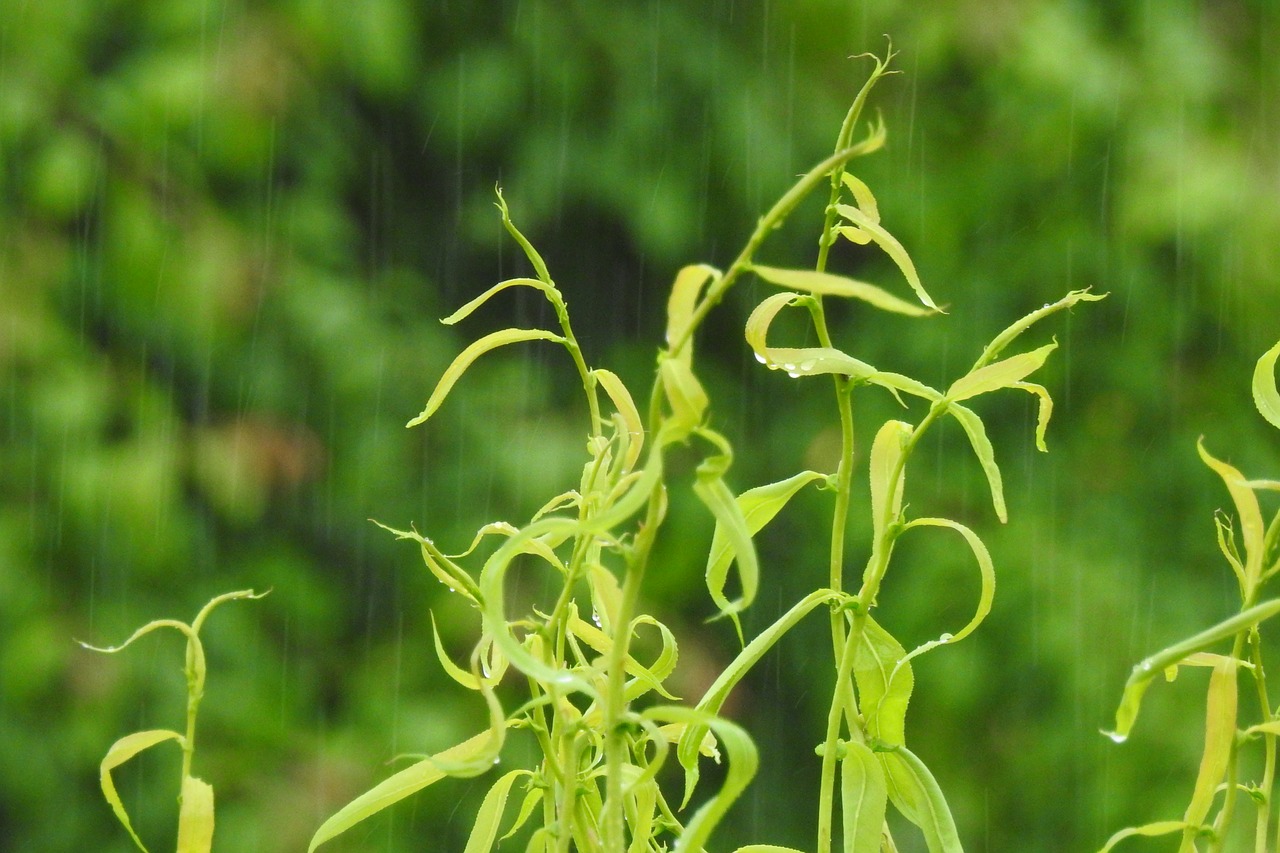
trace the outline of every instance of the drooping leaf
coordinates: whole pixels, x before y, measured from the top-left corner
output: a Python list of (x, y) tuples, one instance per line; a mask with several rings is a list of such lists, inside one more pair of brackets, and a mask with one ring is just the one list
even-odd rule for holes
[(1280, 429), (1280, 392), (1277, 388), (1276, 375), (1276, 365), (1280, 355), (1280, 341), (1267, 351), (1257, 362), (1253, 376), (1252, 385), (1253, 399), (1258, 410), (1263, 417), (1274, 426)]
[(853, 195), (857, 206), (872, 222), (878, 224), (880, 220), (877, 202), (869, 186), (851, 173), (846, 170), (841, 177), (842, 182), (850, 191)]
[(929, 853), (962, 853), (962, 848), (954, 818), (938, 783), (923, 761), (903, 745), (898, 745), (880, 755), (889, 781), (889, 797), (899, 811), (922, 831)]
[(195, 777), (187, 776), (182, 780), (181, 799), (176, 848), (177, 853), (210, 853), (214, 831), (214, 790), (209, 784)]
[(905, 476), (903, 457), (905, 446), (912, 433), (911, 425), (901, 421), (891, 420), (884, 423), (874, 438), (870, 456), (870, 491), (873, 525), (873, 548), (879, 548), (889, 526), (897, 521), (901, 515)]
[(1009, 386), (1032, 394), (1038, 398), (1038, 403), (1035, 440), (1037, 449), (1042, 452), (1048, 452), (1045, 440), (1047, 429), (1053, 410), (1053, 401), (1047, 389), (1039, 384), (1027, 382), (1015, 382)]
[[(710, 714), (718, 713), (731, 691), (778, 641), (806, 616), (819, 606), (849, 599), (849, 594), (821, 589), (810, 593), (749, 642), (730, 664), (723, 669), (698, 703), (696, 708)], [(677, 755), (686, 772), (684, 802), (688, 802), (696, 786), (699, 775), (697, 763), (699, 750), (703, 745), (706, 726), (690, 725), (680, 738)]]
[(617, 375), (610, 371), (602, 368), (598, 368), (591, 371), (597, 381), (606, 392), (623, 422), (628, 439), (621, 471), (625, 474), (633, 469), (644, 445), (644, 425), (638, 410), (630, 393)]
[(350, 802), (323, 822), (310, 841), (308, 853), (343, 833), (358, 823), (380, 812), (403, 799), (446, 777), (442, 765), (470, 761), (487, 751), (491, 734), (486, 730), (457, 745), (418, 762), (397, 772)]
[(1040, 348), (980, 367), (955, 381), (945, 394), (948, 400), (957, 401), (1004, 388), (1011, 387), (1042, 366), (1048, 356), (1057, 346), (1056, 341)]
[[(454, 325), (467, 317), (484, 304), (495, 294), (510, 287), (523, 286), (534, 288), (549, 296), (557, 293), (554, 287), (540, 280), (520, 277), (500, 282), (441, 320), (444, 325)], [(553, 304), (557, 301), (550, 299)]]
[(703, 804), (686, 824), (675, 845), (673, 853), (693, 853), (700, 851), (718, 823), (754, 777), (758, 764), (758, 754), (754, 743), (746, 731), (737, 725), (706, 711), (674, 706), (657, 706), (642, 712), (645, 719), (661, 722), (684, 723), (689, 727), (710, 728), (725, 748), (729, 763), (721, 788)]
[(663, 357), (659, 366), (659, 373), (664, 392), (672, 410), (672, 414), (663, 425), (663, 430), (660, 439), (665, 444), (682, 441), (701, 425), (709, 402), (707, 395), (688, 363), (679, 359)]
[(791, 290), (812, 294), (858, 299), (886, 311), (912, 316), (925, 316), (935, 313), (928, 309), (902, 299), (875, 285), (843, 276), (811, 270), (785, 269), (753, 264), (752, 271), (765, 281)]
[(457, 381), (474, 361), (480, 356), (499, 347), (526, 341), (545, 340), (563, 344), (566, 340), (561, 336), (546, 330), (509, 328), (485, 335), (468, 346), (457, 356), (444, 372), (430, 396), (424, 409), (419, 415), (407, 423), (405, 427), (411, 427), (421, 424), (430, 418), (439, 407)]
[(887, 785), (882, 765), (876, 755), (863, 743), (852, 741), (846, 744), (845, 754), (841, 761), (841, 805), (844, 853), (861, 853), (878, 850), (887, 807)]
[(955, 643), (963, 639), (979, 626), (989, 613), (993, 602), (996, 581), (993, 562), (985, 545), (979, 537), (967, 526), (946, 518), (916, 518), (904, 524), (904, 531), (912, 528), (928, 526), (949, 528), (956, 531), (965, 539), (977, 562), (980, 572), (980, 590), (979, 601), (974, 614), (966, 625), (953, 634), (945, 633), (937, 639), (924, 643), (908, 654), (904, 660), (909, 660), (939, 645)]
[(1183, 831), (1187, 826), (1183, 821), (1157, 821), (1137, 827), (1127, 828), (1115, 833), (1097, 853), (1108, 853), (1120, 842), (1128, 838), (1137, 836), (1144, 837), (1157, 837)]
[(1002, 477), (994, 456), (994, 449), (987, 435), (982, 421), (975, 412), (958, 403), (952, 403), (947, 406), (947, 412), (955, 417), (964, 430), (987, 479), (997, 517), (1001, 523), (1007, 522), (1007, 511), (1003, 492)]
[(516, 769), (501, 776), (490, 788), (486, 794), (477, 813), (463, 853), (490, 853), (497, 837), (511, 787), (516, 779), (533, 775), (528, 770)]
[(719, 271), (707, 265), (698, 264), (686, 266), (679, 271), (668, 298), (666, 340), (668, 347), (682, 346), (679, 352), (672, 351), (671, 355), (689, 363), (692, 352), (689, 327), (704, 287), (721, 276)]
[[(804, 471), (789, 478), (748, 490), (735, 499), (740, 514), (745, 523), (748, 537), (752, 537), (771, 521), (800, 489), (810, 483), (826, 479), (826, 475), (811, 471)], [(729, 568), (737, 554), (732, 538), (717, 518), (705, 574), (707, 586), (713, 600), (724, 614), (731, 605), (723, 595)], [(748, 599), (741, 603), (742, 608), (749, 603)]]
[(1280, 599), (1273, 599), (1242, 611), (1193, 636), (1174, 644), (1147, 658), (1135, 665), (1126, 683), (1116, 715), (1115, 730), (1104, 733), (1117, 743), (1126, 740), (1139, 713), (1142, 697), (1154, 677), (1191, 656), (1262, 623), (1280, 612)]
[[(1206, 703), (1206, 723), (1205, 744), (1194, 790), (1183, 819), (1187, 827), (1197, 827), (1204, 824), (1220, 782), (1224, 779), (1235, 743), (1238, 698), (1237, 679), (1237, 660), (1225, 657), (1212, 671)], [(1185, 833), (1180, 853), (1193, 853), (1194, 829)]]
[(924, 288), (910, 256), (896, 238), (860, 209), (851, 205), (839, 204), (835, 206), (838, 213), (853, 225), (837, 228), (838, 232), (855, 242), (863, 242), (863, 236), (868, 237), (879, 245), (901, 270), (909, 285), (923, 304), (937, 312), (941, 310)]
[(175, 740), (182, 744), (185, 738), (177, 732), (168, 730), (148, 730), (133, 733), (118, 739), (110, 748), (100, 764), (100, 784), (104, 797), (139, 849), (145, 852), (147, 849), (133, 829), (126, 810), (115, 787), (111, 774), (112, 770), (129, 760), (139, 753), (157, 744), (170, 740)]
[(1197, 442), (1197, 449), (1202, 460), (1222, 478), (1234, 502), (1241, 526), (1241, 531), (1245, 552), (1244, 572), (1246, 594), (1252, 594), (1260, 578), (1263, 558), (1265, 529), (1257, 497), (1242, 474), (1234, 467), (1213, 457), (1205, 448), (1202, 439)]

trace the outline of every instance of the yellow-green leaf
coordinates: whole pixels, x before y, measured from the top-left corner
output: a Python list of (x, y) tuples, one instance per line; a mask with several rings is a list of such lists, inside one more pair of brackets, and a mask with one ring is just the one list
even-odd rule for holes
[(900, 517), (905, 479), (905, 467), (902, 459), (905, 446), (912, 433), (911, 425), (901, 421), (889, 420), (879, 429), (873, 441), (870, 458), (870, 491), (873, 526), (873, 549), (882, 549), (887, 528), (896, 522)]
[(214, 792), (212, 786), (197, 778), (188, 776), (183, 779), (181, 793), (181, 804), (178, 827), (177, 853), (210, 853), (214, 829)]
[(308, 853), (364, 820), (445, 777), (444, 763), (468, 762), (485, 752), (489, 745), (490, 733), (485, 731), (453, 747), (416, 763), (394, 774), (356, 798), (322, 823), (310, 841)]
[(846, 170), (841, 176), (842, 182), (851, 192), (855, 198), (856, 206), (873, 222), (878, 224), (880, 220), (878, 208), (874, 195), (867, 184)]
[[(811, 471), (805, 471), (784, 480), (751, 489), (738, 496), (735, 500), (749, 539), (769, 523), (799, 490), (809, 483), (826, 479), (825, 475)], [(705, 573), (708, 590), (722, 613), (728, 613), (730, 606), (739, 610), (751, 602), (745, 591), (738, 605), (733, 605), (724, 598), (723, 591), (731, 564), (737, 555), (735, 537), (728, 535), (724, 522), (717, 518)]]
[(912, 651), (906, 659), (915, 657), (939, 645), (954, 643), (963, 639), (979, 626), (989, 613), (994, 597), (996, 579), (993, 562), (985, 545), (979, 537), (967, 526), (946, 518), (916, 518), (904, 525), (904, 530), (922, 526), (944, 527), (954, 530), (964, 538), (977, 561), (980, 572), (980, 593), (978, 605), (973, 616), (967, 624), (954, 634), (944, 634), (937, 639), (923, 644)]
[(611, 371), (601, 368), (597, 368), (591, 372), (612, 402), (625, 427), (627, 440), (621, 473), (626, 473), (632, 471), (644, 445), (644, 428), (642, 419), (631, 395), (619, 377)]
[(177, 732), (169, 730), (148, 730), (130, 734), (118, 739), (110, 748), (100, 764), (100, 784), (104, 797), (139, 849), (145, 851), (147, 850), (133, 828), (126, 811), (113, 782), (111, 771), (141, 752), (157, 744), (173, 739), (181, 744), (185, 738)]
[(811, 270), (785, 269), (758, 265), (754, 265), (751, 270), (765, 281), (794, 291), (862, 300), (880, 309), (910, 316), (926, 316), (934, 312), (902, 299), (875, 285), (843, 276)]
[(689, 338), (689, 328), (704, 286), (720, 277), (720, 271), (706, 265), (698, 264), (686, 266), (679, 271), (668, 299), (668, 321), (666, 333), (666, 341), (669, 347), (674, 347), (678, 344), (683, 344), (679, 353), (672, 351), (672, 355), (683, 359), (687, 364), (691, 357), (692, 347)]
[[(909, 255), (897, 239), (859, 208), (839, 203), (836, 207), (837, 213), (852, 223), (854, 227), (836, 229), (843, 235), (860, 243), (860, 235), (870, 236), (890, 257), (902, 272), (908, 283), (922, 303), (935, 311), (942, 312), (924, 288), (912, 261)], [(854, 234), (859, 235), (855, 240)]]
[(1205, 449), (1202, 438), (1196, 445), (1202, 460), (1222, 477), (1234, 502), (1241, 525), (1241, 531), (1245, 552), (1245, 594), (1250, 595), (1258, 583), (1262, 568), (1265, 529), (1257, 497), (1242, 474), (1234, 467), (1213, 457)]
[(659, 371), (664, 391), (673, 413), (666, 424), (667, 431), (663, 441), (670, 442), (680, 441), (701, 424), (709, 402), (707, 395), (687, 362), (683, 360), (664, 356), (661, 360)]
[(1253, 399), (1258, 410), (1268, 422), (1280, 429), (1280, 392), (1277, 388), (1276, 377), (1276, 364), (1280, 356), (1280, 341), (1259, 359), (1254, 370), (1252, 385)]
[(935, 778), (922, 761), (903, 745), (897, 745), (892, 750), (881, 754), (889, 784), (889, 796), (895, 806), (909, 821), (921, 829), (930, 853), (962, 853), (962, 847), (954, 820), (944, 796)]
[(1106, 298), (1106, 294), (1095, 295), (1085, 289), (1070, 292), (1056, 302), (1046, 304), (1016, 321), (1004, 329), (990, 342), (974, 365), (974, 370), (990, 363), (1015, 339), (1037, 322), (1061, 310), (1070, 308), (1081, 301), (1097, 301)]
[(887, 785), (882, 766), (875, 754), (863, 743), (852, 741), (846, 744), (845, 754), (841, 761), (841, 803), (844, 853), (861, 853), (878, 850), (887, 806)]
[(1054, 343), (981, 367), (955, 381), (945, 394), (946, 398), (953, 401), (963, 400), (992, 391), (1012, 386), (1043, 365), (1049, 354), (1058, 346)]
[(1156, 837), (1182, 831), (1188, 826), (1182, 821), (1157, 821), (1137, 827), (1126, 828), (1115, 833), (1097, 853), (1109, 853), (1119, 842), (1131, 837)]
[(978, 415), (970, 409), (957, 403), (950, 403), (947, 408), (947, 412), (955, 417), (964, 430), (987, 479), (997, 517), (1002, 523), (1007, 522), (1007, 511), (1003, 492), (1002, 477), (994, 456), (994, 449), (986, 433), (984, 425)]
[(480, 356), (499, 347), (521, 342), (537, 340), (546, 340), (564, 344), (566, 340), (561, 336), (545, 330), (508, 328), (483, 336), (464, 349), (447, 368), (430, 396), (424, 409), (419, 415), (407, 423), (406, 427), (412, 427), (427, 421), (440, 406), (454, 385), (472, 363)]
[(1035, 439), (1037, 449), (1042, 452), (1048, 451), (1045, 440), (1048, 425), (1052, 414), (1053, 402), (1048, 390), (1039, 384), (1027, 382), (1015, 382), (1009, 386), (1032, 394), (1038, 398), (1038, 404)]
[(517, 778), (531, 775), (530, 771), (516, 768), (500, 777), (487, 792), (477, 813), (464, 853), (487, 853), (493, 849), (511, 787)]
[(555, 304), (555, 300), (550, 298), (552, 294), (558, 293), (553, 286), (536, 279), (524, 278), (514, 278), (506, 280), (495, 285), (454, 312), (440, 321), (444, 324), (452, 325), (463, 320), (491, 298), (495, 294), (512, 286), (525, 286), (534, 288), (542, 292), (549, 297), (549, 301)]
[[(1183, 818), (1184, 823), (1191, 828), (1202, 825), (1212, 805), (1217, 788), (1225, 775), (1235, 742), (1238, 698), (1237, 681), (1237, 660), (1224, 658), (1211, 673), (1206, 704), (1206, 728), (1204, 749), (1194, 791)], [(1194, 849), (1191, 843), (1195, 833), (1186, 833), (1181, 850), (1186, 853)]]
[(905, 717), (914, 683), (914, 675), (902, 645), (870, 616), (862, 616), (864, 622), (860, 641), (855, 651), (853, 671), (858, 691), (859, 705), (866, 722), (868, 734), (887, 744), (900, 745), (905, 741)]

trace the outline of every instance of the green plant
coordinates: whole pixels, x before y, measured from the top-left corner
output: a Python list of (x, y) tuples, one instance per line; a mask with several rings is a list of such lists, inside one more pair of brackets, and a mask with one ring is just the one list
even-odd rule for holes
[[(1076, 290), (1011, 324), (987, 345), (971, 368), (943, 392), (902, 374), (878, 369), (837, 347), (827, 323), (824, 300), (841, 297), (914, 318), (940, 313), (903, 246), (881, 224), (875, 196), (845, 164), (884, 145), (884, 126), (874, 121), (860, 142), (853, 137), (869, 93), (888, 70), (891, 53), (876, 65), (843, 121), (834, 154), (808, 172), (763, 216), (742, 251), (724, 272), (699, 264), (679, 271), (668, 300), (666, 333), (644, 417), (618, 374), (586, 364), (562, 297), (543, 259), (513, 223), (500, 192), (497, 200), (503, 224), (533, 267), (534, 275), (501, 281), (443, 320), (457, 324), (509, 287), (532, 288), (548, 300), (558, 318), (559, 330), (510, 328), (482, 336), (453, 359), (411, 427), (429, 420), (476, 358), (506, 345), (544, 340), (565, 348), (584, 392), (588, 411), (587, 457), (578, 486), (551, 498), (523, 525), (486, 523), (463, 552), (450, 555), (416, 530), (390, 532), (418, 544), (427, 569), (474, 610), (480, 633), (467, 667), (449, 660), (437, 635), (436, 650), (445, 671), (460, 685), (479, 694), (490, 722), (479, 734), (396, 772), (326, 820), (310, 842), (311, 851), (372, 815), (446, 777), (474, 777), (494, 770), (511, 731), (528, 733), (540, 756), (533, 765), (509, 770), (490, 786), (475, 818), (466, 850), (480, 851), (528, 826), (530, 851), (700, 850), (756, 771), (757, 750), (745, 730), (719, 713), (731, 690), (790, 629), (816, 610), (828, 613), (835, 677), (824, 735), (815, 848), (826, 853), (841, 836), (845, 851), (897, 850), (886, 820), (889, 805), (920, 830), (930, 850), (960, 850), (957, 828), (939, 786), (922, 759), (906, 746), (905, 722), (914, 658), (967, 637), (989, 612), (996, 582), (991, 558), (977, 533), (954, 519), (906, 514), (905, 470), (922, 437), (950, 415), (966, 434), (985, 476), (997, 518), (1006, 519), (1002, 480), (983, 422), (967, 401), (1008, 387), (1038, 398), (1037, 443), (1041, 450), (1052, 404), (1047, 389), (1026, 379), (1043, 364), (1056, 342), (1006, 358), (1003, 351), (1038, 320), (1097, 296)], [(841, 434), (840, 460), (834, 472), (807, 471), (735, 494), (726, 481), (735, 451), (713, 424), (711, 404), (695, 369), (694, 338), (711, 310), (748, 273), (783, 290), (760, 301), (745, 322), (745, 338), (760, 363), (798, 379), (829, 375)], [(732, 621), (743, 649), (693, 707), (678, 705), (665, 685), (677, 661), (677, 639), (659, 619), (641, 611), (641, 593), (674, 484), (668, 458), (688, 451), (700, 455), (691, 488), (715, 520), (706, 566), (706, 587), (719, 617)], [(979, 569), (980, 596), (970, 621), (908, 652), (873, 615), (899, 537), (926, 528), (949, 530), (963, 539)], [(761, 568), (752, 538), (809, 484), (832, 495), (829, 563), (820, 572), (821, 584), (747, 643), (738, 616), (758, 594)], [(885, 389), (902, 403), (924, 405), (915, 422), (891, 419), (876, 430), (867, 461), (872, 537), (857, 591), (849, 587), (848, 525), (856, 494), (853, 393), (870, 385)], [(806, 195), (825, 184), (830, 187), (814, 269), (787, 269), (756, 263), (757, 252)], [(881, 247), (902, 273), (917, 302), (908, 302), (879, 287), (827, 271), (828, 252), (838, 238)], [(522, 614), (508, 612), (507, 581), (536, 567), (551, 579), (552, 595)], [(767, 339), (777, 317), (791, 307), (804, 310), (818, 346), (775, 346)], [(700, 758), (720, 760), (722, 748), (729, 761), (724, 781), (687, 819), (676, 816), (698, 789)], [(684, 793), (677, 808), (660, 783), (659, 772), (673, 748), (685, 775)], [(499, 684), (513, 668), (528, 686), (527, 694), (508, 712), (499, 699)], [(514, 819), (505, 821), (508, 801), (517, 782), (525, 789)], [(639, 634), (652, 635), (653, 658), (641, 660)], [(755, 843), (741, 853), (785, 850)]]
[[(1181, 819), (1154, 822), (1120, 830), (1102, 847), (1104, 853), (1128, 837), (1181, 834), (1180, 853), (1200, 850), (1199, 842), (1206, 841), (1210, 851), (1222, 851), (1230, 838), (1240, 793), (1255, 805), (1254, 848), (1259, 853), (1280, 848), (1280, 823), (1275, 812), (1277, 737), (1280, 733), (1280, 714), (1268, 696), (1260, 625), (1280, 612), (1280, 598), (1261, 600), (1263, 590), (1280, 570), (1280, 511), (1266, 526), (1256, 492), (1264, 490), (1280, 491), (1280, 480), (1247, 480), (1237, 468), (1209, 454), (1202, 440), (1196, 445), (1201, 459), (1223, 480), (1231, 497), (1240, 528), (1238, 536), (1232, 518), (1221, 512), (1215, 519), (1218, 545), (1236, 577), (1240, 598), (1239, 612), (1196, 634), (1155, 653), (1135, 665), (1126, 684), (1110, 738), (1124, 743), (1137, 719), (1144, 693), (1159, 673), (1174, 681), (1180, 666), (1202, 666), (1212, 668), (1206, 698), (1206, 731), (1201, 761), (1191, 798)], [(1280, 394), (1277, 390), (1275, 372), (1280, 342), (1257, 360), (1251, 388), (1256, 407), (1268, 422), (1280, 429)], [(1256, 722), (1240, 727), (1239, 671), (1245, 670), (1257, 693)], [(1261, 775), (1256, 782), (1241, 782), (1242, 748), (1261, 740)], [(1230, 651), (1224, 654), (1207, 651), (1230, 640)]]
[(118, 653), (144, 635), (161, 628), (173, 628), (186, 636), (184, 671), (187, 688), (185, 732), (161, 729), (140, 731), (121, 737), (109, 749), (100, 766), (100, 784), (104, 797), (139, 849), (147, 850), (132, 825), (114, 784), (112, 771), (143, 751), (170, 740), (177, 742), (182, 751), (179, 787), (179, 812), (176, 850), (180, 853), (203, 853), (211, 849), (214, 826), (214, 791), (211, 785), (192, 774), (198, 708), (203, 697), (206, 674), (205, 656), (199, 633), (204, 621), (218, 605), (231, 600), (260, 598), (267, 594), (245, 590), (217, 596), (202, 607), (190, 624), (171, 619), (153, 620), (137, 630), (120, 645), (103, 648), (81, 643), (85, 648), (102, 653)]

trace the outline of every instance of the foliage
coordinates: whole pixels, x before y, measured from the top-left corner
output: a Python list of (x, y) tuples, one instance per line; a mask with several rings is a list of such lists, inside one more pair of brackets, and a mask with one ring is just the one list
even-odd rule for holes
[[(1226, 850), (1241, 793), (1255, 805), (1254, 850), (1263, 853), (1280, 843), (1280, 824), (1276, 812), (1276, 738), (1280, 733), (1280, 720), (1269, 696), (1265, 674), (1261, 625), (1280, 611), (1280, 599), (1259, 600), (1266, 585), (1280, 570), (1280, 511), (1265, 527), (1257, 491), (1280, 491), (1279, 480), (1247, 480), (1237, 468), (1212, 456), (1200, 441), (1197, 448), (1202, 461), (1223, 479), (1237, 512), (1235, 521), (1221, 512), (1215, 517), (1218, 544), (1237, 581), (1241, 603), (1239, 612), (1138, 662), (1125, 686), (1111, 738), (1120, 744), (1127, 739), (1139, 713), (1143, 696), (1158, 673), (1173, 682), (1182, 666), (1202, 666), (1212, 669), (1206, 699), (1204, 749), (1190, 802), (1181, 820), (1158, 821), (1119, 831), (1103, 847), (1104, 853), (1127, 837), (1181, 834), (1180, 853), (1196, 851), (1205, 840), (1210, 851)], [(1276, 387), (1275, 367), (1280, 348), (1279, 342), (1258, 359), (1251, 386), (1256, 407), (1271, 425), (1280, 428), (1280, 395)], [(1256, 689), (1258, 722), (1241, 727), (1239, 712), (1239, 673), (1243, 669)], [(1250, 783), (1240, 781), (1242, 748), (1260, 739), (1263, 756), (1260, 780)], [(1230, 639), (1230, 652), (1225, 655), (1206, 651)]]
[[(237, 697), (202, 709), (201, 763), (218, 787), (219, 844), (264, 853), (301, 849), (321, 819), (387, 773), (381, 762), (411, 743), (444, 748), (473, 725), (467, 698), (443, 690), (430, 647), (430, 606), (444, 647), (458, 657), (473, 627), (465, 608), (449, 607), (366, 517), (414, 520), (442, 542), (467, 542), (472, 527), (461, 506), (518, 519), (580, 468), (581, 395), (551, 377), (545, 344), (492, 355), (456, 387), (431, 432), (398, 429), (462, 344), (437, 322), (474, 282), (506, 279), (517, 262), (490, 210), (496, 178), (565, 290), (588, 363), (610, 365), (630, 388), (649, 377), (669, 274), (692, 257), (722, 266), (785, 180), (824, 156), (855, 70), (846, 58), (892, 32), (903, 70), (879, 99), (894, 140), (861, 174), (950, 319), (903, 349), (905, 319), (871, 323), (833, 299), (828, 324), (864, 358), (945, 388), (968, 342), (989, 339), (1003, 321), (1086, 285), (1115, 294), (1084, 328), (1067, 319), (1043, 380), (1058, 398), (1051, 458), (1033, 453), (1034, 397), (996, 394), (981, 402), (1014, 518), (983, 536), (1004, 573), (987, 629), (917, 666), (912, 747), (942, 780), (960, 827), (981, 827), (988, 848), (1039, 851), (1094, 847), (1130, 814), (1182, 814), (1181, 769), (1194, 766), (1203, 743), (1180, 725), (1195, 708), (1187, 691), (1170, 691), (1142, 710), (1150, 760), (1121, 763), (1096, 732), (1128, 662), (1235, 611), (1231, 576), (1187, 571), (1214, 556), (1198, 525), (1217, 505), (1189, 448), (1202, 432), (1242, 470), (1276, 470), (1276, 451), (1221, 379), (1273, 341), (1279, 230), (1275, 193), (1280, 8), (1247, 0), (1121, 4), (1088, 0), (974, 3), (618, 3), (608, 16), (562, 0), (469, 4), (373, 0), (361, 4), (0, 1), (0, 768), (0, 850), (132, 849), (87, 772), (120, 732), (168, 727), (182, 712), (182, 685), (147, 653), (101, 660), (66, 639), (123, 637), (156, 614), (192, 612), (217, 592), (261, 585), (277, 589), (269, 606), (224, 609), (205, 629), (212, 685)], [(832, 471), (839, 442), (823, 387), (751, 368), (734, 328), (769, 286), (748, 277), (710, 317), (698, 350), (701, 378), (734, 447), (769, 447), (734, 460), (734, 483), (771, 483), (798, 469)], [(726, 707), (756, 735), (762, 766), (740, 815), (721, 826), (722, 844), (770, 832), (794, 847), (807, 843), (819, 775), (784, 759), (813, 747), (800, 735), (825, 721), (828, 699), (807, 685), (828, 673), (823, 625), (802, 621), (732, 693)], [(704, 511), (688, 489), (674, 491), (648, 594), (686, 640), (673, 692), (698, 697), (735, 652), (729, 623), (701, 626), (707, 598), (697, 593)], [(892, 632), (913, 647), (969, 600), (936, 592), (963, 581), (942, 533), (899, 543), (918, 571), (893, 575)], [(971, 452), (962, 429), (935, 429), (916, 452), (922, 505), (980, 528), (987, 481), (979, 466), (937, 464)], [(758, 537), (762, 559), (822, 560), (828, 544), (804, 533), (830, 516), (824, 493), (805, 487)], [(162, 749), (122, 766), (120, 788), (142, 837), (164, 837), (173, 813)], [(423, 832), (461, 849), (467, 833), (435, 799), (367, 823), (355, 844), (406, 851)], [(547, 326), (549, 303), (522, 287), (474, 318), (477, 337), (495, 328)], [(749, 637), (776, 621), (808, 588), (784, 571), (739, 619)], [(783, 269), (810, 263), (810, 228), (772, 235), (769, 262)], [(834, 247), (833, 258), (858, 279), (888, 280), (889, 256)], [(897, 404), (868, 394), (857, 413), (869, 438)], [(963, 730), (980, 767), (947, 744)], [(853, 518), (850, 542), (868, 542), (868, 522)]]

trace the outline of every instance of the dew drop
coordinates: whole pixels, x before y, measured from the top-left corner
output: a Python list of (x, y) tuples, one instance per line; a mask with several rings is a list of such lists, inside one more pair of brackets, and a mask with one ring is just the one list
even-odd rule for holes
[(940, 643), (948, 643), (952, 641), (954, 635), (948, 632), (945, 632), (940, 635), (939, 640)]
[(1127, 739), (1127, 735), (1116, 732), (1105, 732), (1103, 733), (1114, 742), (1118, 744), (1124, 743)]
[(767, 362), (766, 358), (760, 353), (756, 351), (755, 357), (758, 362), (762, 364), (766, 364)]
[(593, 609), (592, 616), (592, 620), (594, 624), (598, 627), (602, 627), (602, 622), (598, 612)]
[(796, 366), (790, 363), (786, 363), (781, 365), (782, 369), (783, 369), (790, 373), (796, 370)]
[(799, 372), (793, 370), (788, 372), (788, 376), (792, 378), (800, 378), (803, 374)]
[(811, 371), (816, 365), (816, 361), (811, 359), (805, 361), (800, 364), (799, 369), (806, 372)]

